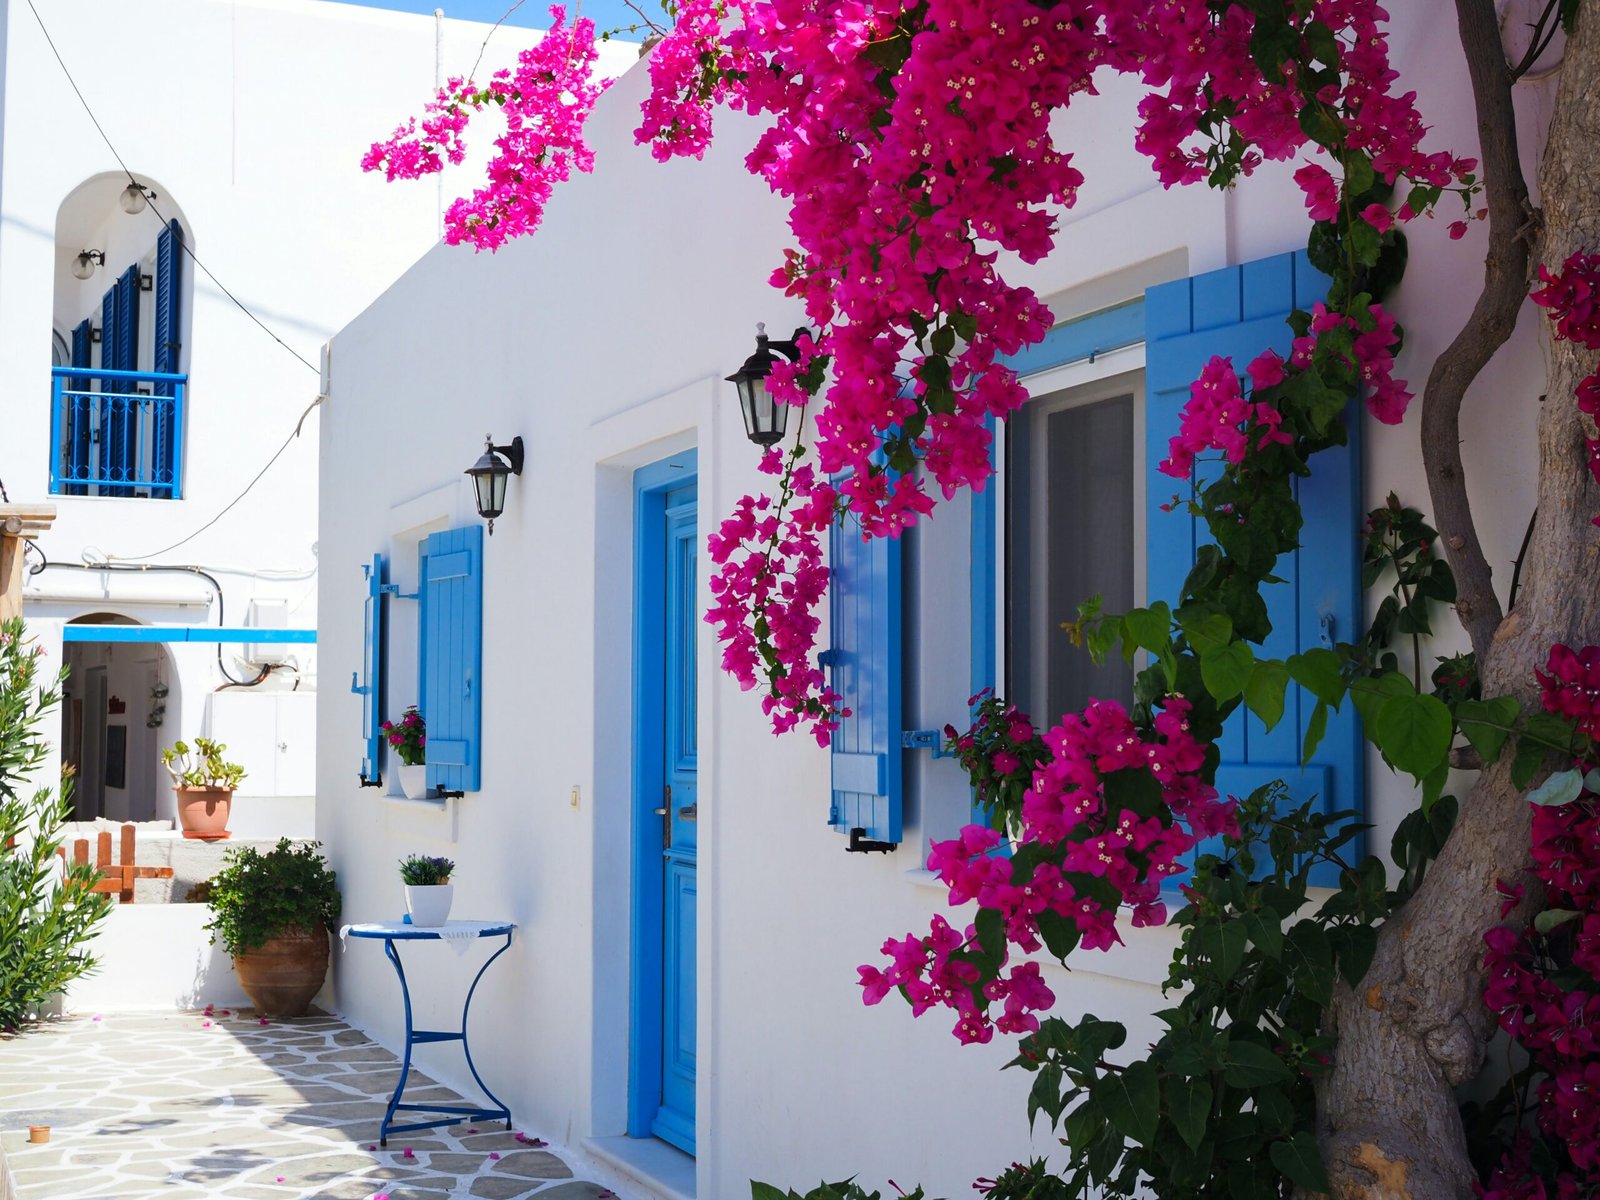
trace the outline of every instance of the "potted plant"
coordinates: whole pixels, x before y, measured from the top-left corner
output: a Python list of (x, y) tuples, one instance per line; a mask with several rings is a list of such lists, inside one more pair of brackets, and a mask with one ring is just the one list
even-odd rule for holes
[(172, 777), (179, 818), (184, 837), (211, 840), (230, 837), (227, 827), (232, 795), (246, 775), (243, 768), (224, 759), (225, 745), (204, 737), (197, 737), (193, 751), (182, 739), (161, 753), (161, 761)]
[(398, 773), (402, 789), (408, 799), (424, 799), (427, 794), (426, 771), (426, 723), (415, 705), (406, 709), (399, 723), (384, 721), (380, 727), (392, 749), (397, 753), (401, 763)]
[(400, 861), (400, 874), (405, 887), (406, 903), (412, 924), (421, 927), (438, 927), (446, 923), (453, 898), (453, 887), (449, 881), (455, 864), (447, 858), (421, 855), (412, 855)]
[(329, 933), (336, 923), (342, 905), (336, 879), (314, 841), (296, 846), (284, 837), (266, 854), (248, 845), (229, 850), (222, 870), (209, 881), (208, 903), (212, 911), (212, 944), (219, 942), (233, 958), (239, 982), (261, 1016), (292, 1017), (303, 1015), (325, 979), (329, 957)]

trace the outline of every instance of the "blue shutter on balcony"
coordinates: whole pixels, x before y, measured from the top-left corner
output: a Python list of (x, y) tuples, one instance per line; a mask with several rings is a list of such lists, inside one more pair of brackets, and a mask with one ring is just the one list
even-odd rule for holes
[[(90, 470), (90, 450), (92, 442), (92, 417), (91, 402), (80, 395), (67, 400), (63, 420), (63, 446), (59, 448), (62, 458), (60, 477), (69, 481), (86, 479)], [(73, 329), (71, 339), (71, 366), (77, 368), (92, 368), (93, 327), (91, 318), (85, 318)], [(65, 495), (85, 495), (88, 489), (84, 483), (67, 483), (60, 488)], [(69, 388), (80, 393), (89, 389), (91, 380), (86, 376), (73, 376)]]
[(380, 781), (384, 740), (381, 728), (384, 704), (383, 681), (386, 645), (385, 596), (387, 580), (387, 563), (382, 553), (376, 553), (369, 564), (363, 564), (366, 581), (362, 665), (360, 676), (353, 677), (352, 690), (362, 697), (361, 727), (364, 747), (360, 773), (363, 785)]
[(420, 617), (422, 714), (426, 723), (426, 784), (447, 791), (475, 791), (480, 787), (483, 526), (476, 524), (428, 535), (423, 558)]
[(831, 740), (832, 790), (829, 824), (844, 834), (861, 829), (860, 840), (899, 844), (902, 836), (902, 688), (901, 547), (899, 539), (884, 537), (863, 540), (857, 523), (847, 516), (848, 525), (836, 521), (830, 532), (830, 623), (832, 644), (826, 655), (831, 685), (851, 715), (842, 719)]
[[(1230, 356), (1242, 377), (1248, 362), (1269, 347), (1287, 357), (1293, 334), (1284, 320), (1293, 308), (1307, 309), (1325, 296), (1328, 281), (1297, 251), (1154, 287), (1146, 292), (1148, 600), (1177, 604), (1182, 584), (1193, 563), (1197, 547), (1211, 540), (1203, 523), (1179, 505), (1164, 513), (1176, 493), (1187, 502), (1193, 487), (1158, 472), (1192, 384), (1212, 355)], [(1314, 459), (1312, 477), (1295, 481), (1304, 519), (1299, 550), (1281, 556), (1273, 572), (1285, 582), (1264, 587), (1272, 631), (1260, 653), (1278, 659), (1361, 634), (1358, 532), (1361, 518), (1359, 411), (1350, 420), (1350, 445), (1325, 451)], [(1300, 767), (1302, 741), (1316, 701), (1291, 683), (1283, 719), (1270, 731), (1241, 705), (1225, 726), (1216, 785), (1222, 793), (1242, 796), (1275, 779), (1283, 779), (1297, 803), (1317, 796), (1320, 810), (1364, 809), (1364, 760), (1357, 716), (1349, 701), (1329, 717), (1327, 732), (1309, 766)], [(1336, 886), (1336, 873), (1324, 865), (1313, 870), (1312, 883)]]
[[(179, 372), (181, 321), (180, 299), (183, 235), (179, 222), (173, 218), (157, 238), (154, 289), (154, 347), (153, 370), (158, 373), (175, 374)], [(176, 429), (176, 405), (171, 403), (153, 405), (152, 419), (151, 476), (156, 482), (156, 490), (171, 496), (179, 479), (181, 465), (175, 461)], [(156, 381), (153, 393), (158, 397), (174, 398), (175, 387), (172, 381)]]
[[(105, 295), (102, 305), (102, 369), (137, 371), (139, 272), (138, 264), (132, 264)], [(99, 462), (101, 478), (111, 480), (132, 479), (137, 473), (137, 430), (129, 410), (129, 401), (108, 398), (99, 400), (100, 430)], [(115, 394), (134, 393), (134, 386), (126, 381), (102, 380), (102, 391)], [(114, 485), (101, 485), (100, 494), (115, 496), (133, 495), (132, 487)]]

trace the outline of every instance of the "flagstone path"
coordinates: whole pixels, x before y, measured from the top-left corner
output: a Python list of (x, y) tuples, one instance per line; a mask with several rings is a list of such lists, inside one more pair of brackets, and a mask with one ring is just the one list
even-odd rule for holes
[[(21, 1200), (374, 1200), (606, 1200), (613, 1192), (588, 1179), (582, 1161), (547, 1146), (529, 1133), (494, 1122), (391, 1136), (387, 1150), (377, 1147), (376, 1130), (399, 1070), (396, 1057), (355, 1029), (326, 1015), (263, 1024), (247, 1009), (225, 1015), (112, 1013), (53, 1021), (0, 1043), (0, 1139)], [(452, 1091), (413, 1070), (406, 1099), (464, 1103)], [(29, 1124), (52, 1126), (48, 1144), (28, 1143)]]

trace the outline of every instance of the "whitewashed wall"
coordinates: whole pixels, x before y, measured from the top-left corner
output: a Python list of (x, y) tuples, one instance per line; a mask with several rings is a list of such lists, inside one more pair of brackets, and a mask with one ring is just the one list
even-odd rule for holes
[[(432, 183), (399, 189), (359, 170), (359, 156), (429, 98), (438, 60), (446, 76), (470, 71), (489, 26), (311, 0), (39, 0), (38, 8), (73, 76), (131, 172), (158, 193), (155, 206), (130, 217), (116, 203), (127, 178), (71, 90), (27, 5), (0, 4), (4, 57), (0, 180), (0, 476), (14, 501), (48, 500), (50, 327), (66, 336), (85, 315), (99, 321), (101, 296), (130, 262), (150, 273), (161, 213), (182, 222), (189, 245), (217, 280), (183, 260), (182, 367), (189, 373), (182, 500), (59, 496), (56, 524), (38, 545), (57, 564), (131, 558), (139, 564), (200, 564), (225, 588), (227, 624), (244, 625), (252, 598), (284, 603), (290, 627), (313, 628), (317, 617), (317, 449), (321, 417), (313, 411), (267, 477), (217, 524), (177, 549), (149, 557), (215, 517), (269, 459), (320, 392), (319, 346), (438, 239), (440, 193)], [(195, 576), (51, 570), (31, 579), (26, 594), (28, 616), (67, 619), (104, 611), (146, 623), (219, 623), (213, 589)], [(213, 731), (205, 697), (224, 681), (214, 653), (181, 649), (157, 668), (172, 691), (159, 743)], [(272, 676), (262, 689), (316, 688), (316, 647), (288, 647), (298, 672)], [(164, 777), (152, 777), (127, 816), (174, 815)], [(309, 832), (309, 797), (261, 823), (288, 833)], [(506, 30), (484, 52), (485, 71), (509, 63), (526, 31)], [(152, 369), (153, 293), (141, 294), (140, 368)], [(70, 274), (71, 261), (86, 247), (105, 251), (105, 265), (82, 283)], [(297, 361), (223, 294), (224, 285), (311, 366)], [(223, 650), (232, 677), (253, 678), (237, 644)], [(605, 48), (608, 74), (633, 61), (631, 46)], [(272, 792), (257, 772), (240, 793)], [(477, 138), (475, 161), (487, 156), (488, 139)], [(312, 773), (308, 741), (301, 773)]]
[[(762, 481), (723, 377), (749, 353), (752, 322), (787, 331), (803, 314), (764, 282), (787, 242), (783, 208), (741, 166), (755, 127), (729, 114), (706, 161), (658, 166), (631, 143), (645, 81), (639, 69), (602, 100), (591, 127), (599, 168), (560, 190), (541, 234), (490, 257), (437, 247), (334, 339), (331, 397), (323, 415), (321, 655), (334, 679), (357, 668), (362, 639), (362, 562), (384, 549), (403, 569), (421, 532), (473, 518), (462, 473), (488, 433), (526, 440), (529, 460), (485, 549), (483, 789), (443, 806), (413, 804), (358, 788), (360, 711), (356, 697), (330, 691), (319, 715), (319, 834), (330, 846), (352, 920), (394, 918), (402, 904), (394, 860), (416, 850), (455, 858), (456, 915), (517, 920), (520, 940), (486, 980), (476, 1032), (519, 1119), (563, 1141), (613, 1137), (624, 1131), (628, 1029), (631, 469), (691, 444), (699, 450), (702, 535)], [(998, 1073), (1009, 1047), (959, 1049), (939, 1015), (914, 1022), (898, 1003), (863, 1009), (854, 977), (885, 937), (923, 928), (942, 897), (919, 870), (927, 835), (948, 833), (963, 806), (961, 778), (948, 763), (916, 760), (906, 843), (893, 856), (850, 856), (827, 826), (828, 758), (801, 736), (772, 740), (756, 701), (721, 676), (710, 636), (698, 647), (700, 737), (698, 1195), (735, 1198), (753, 1177), (795, 1186), (857, 1173), (875, 1187), (888, 1178), (950, 1196), (1028, 1152), (1023, 1075)], [(1234, 194), (1162, 190), (1128, 145), (1135, 91), (1115, 82), (1071, 115), (1088, 184), (1052, 258), (1024, 277), (1065, 316), (1133, 295), (1152, 279), (1199, 272), (1303, 246), (1307, 226), (1290, 164), (1266, 169)], [(1468, 464), (1491, 561), (1507, 572), (1532, 502), (1533, 422), (1544, 368), (1531, 315), (1468, 400)], [(967, 501), (959, 500), (920, 532), (919, 578), (940, 603), (922, 606), (916, 719), (925, 726), (959, 718), (967, 690)], [(1452, 245), (1440, 220), (1412, 230), (1412, 268), (1395, 308), (1412, 336), (1401, 368), (1417, 383), (1476, 295), (1480, 231)], [(1065, 1014), (1093, 1011), (1131, 1020), (1131, 1045), (1148, 1041), (1172, 934), (1135, 930), (1126, 947), (1051, 976)], [(1402, 11), (1396, 58), (1445, 147), (1472, 154), (1471, 108), (1452, 41), (1421, 16)], [(351, 946), (337, 966), (341, 1011), (392, 1044), (401, 1028), (393, 981), (375, 946)], [(1366, 484), (1374, 506), (1390, 488), (1425, 506), (1415, 413), (1402, 428), (1372, 430)], [(1370, 776), (1380, 846), (1404, 808), (1409, 792), (1375, 763)], [(1536, 146), (1549, 95), (1529, 92), (1524, 146)], [(450, 1080), (465, 1074), (441, 1054), (424, 1063)]]

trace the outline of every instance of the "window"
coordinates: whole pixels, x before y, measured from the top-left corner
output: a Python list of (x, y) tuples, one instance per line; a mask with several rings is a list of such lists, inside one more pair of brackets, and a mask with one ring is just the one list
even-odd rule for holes
[[(182, 442), (186, 376), (179, 371), (183, 280), (182, 227), (176, 218), (160, 231), (152, 248), (116, 274), (102, 298), (74, 328), (67, 362), (52, 365), (50, 490), (52, 494), (179, 499), (182, 491)], [(98, 364), (92, 349), (99, 342)]]
[(1074, 645), (1061, 625), (1076, 619), (1079, 605), (1098, 593), (1107, 612), (1122, 612), (1139, 605), (1143, 592), (1142, 373), (1136, 372), (1040, 395), (1009, 421), (1004, 457), (1005, 549), (1004, 598), (1005, 696), (1043, 723), (1051, 723), (1061, 714), (1081, 710), (1092, 697), (1131, 703), (1134, 670), (1118, 655), (1097, 666), (1084, 648)]

